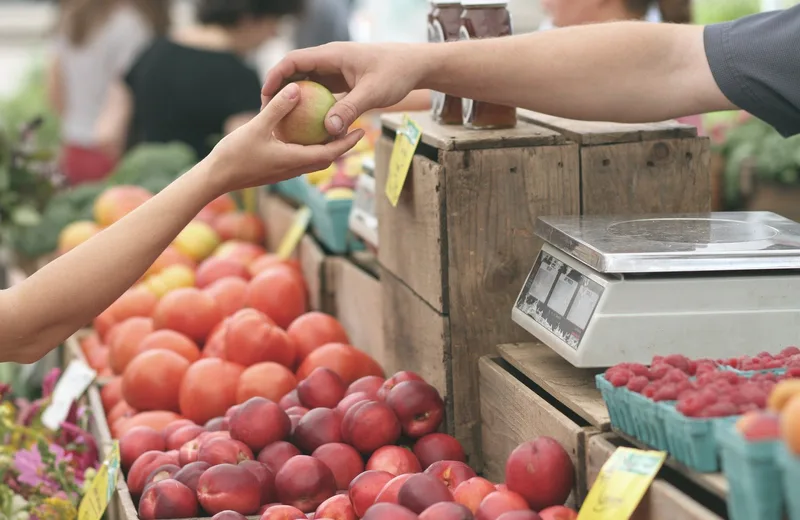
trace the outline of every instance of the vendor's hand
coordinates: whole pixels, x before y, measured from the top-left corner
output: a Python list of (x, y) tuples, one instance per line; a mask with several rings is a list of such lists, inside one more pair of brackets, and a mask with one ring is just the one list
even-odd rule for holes
[(424, 75), (424, 66), (421, 57), (425, 55), (417, 44), (382, 44), (332, 43), (323, 46), (291, 52), (268, 73), (262, 92), (262, 99), (265, 104), (289, 81), (308, 79), (321, 83), (336, 94), (345, 93), (330, 111), (326, 119), (326, 127), (331, 135), (339, 135), (353, 124), (358, 117), (369, 110), (389, 107), (401, 101), (418, 86)]
[(357, 130), (324, 145), (305, 146), (283, 143), (272, 134), (276, 126), (299, 102), (299, 86), (289, 84), (277, 94), (257, 116), (222, 139), (214, 149), (208, 158), (212, 165), (213, 179), (221, 193), (278, 182), (306, 173), (325, 169), (335, 160), (354, 146), (364, 135), (363, 130)]

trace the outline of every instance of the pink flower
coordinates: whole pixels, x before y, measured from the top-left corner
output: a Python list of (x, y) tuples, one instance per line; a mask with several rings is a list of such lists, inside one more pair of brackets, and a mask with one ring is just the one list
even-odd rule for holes
[(47, 398), (51, 396), (59, 379), (61, 375), (61, 369), (57, 368), (53, 368), (45, 377), (42, 384), (43, 397)]
[(14, 460), (15, 468), (18, 473), (17, 481), (34, 488), (47, 484), (44, 475), (44, 469), (41, 455), (37, 449), (21, 450), (14, 455)]

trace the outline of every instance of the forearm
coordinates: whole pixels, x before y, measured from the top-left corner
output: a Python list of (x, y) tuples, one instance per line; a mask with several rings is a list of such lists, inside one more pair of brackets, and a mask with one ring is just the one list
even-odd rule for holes
[(221, 191), (213, 180), (212, 164), (207, 160), (198, 165), (132, 213), (66, 255), (57, 259), (18, 285), (0, 294), (0, 342), (0, 361), (29, 362), (39, 358), (89, 322), (112, 303), (126, 290), (139, 279), (165, 248), (196, 214)]
[(427, 45), (420, 48), (416, 59), (422, 60), (424, 72), (419, 88), (429, 88), (464, 97), (515, 106), (562, 117), (577, 119), (624, 122), (659, 121), (687, 115), (733, 108), (716, 86), (705, 57), (703, 27), (639, 22), (619, 22), (562, 29), (492, 40)]

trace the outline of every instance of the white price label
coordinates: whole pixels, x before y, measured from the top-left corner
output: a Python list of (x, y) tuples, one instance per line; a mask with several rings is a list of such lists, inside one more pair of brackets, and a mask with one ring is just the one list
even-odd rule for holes
[(378, 222), (375, 212), (375, 182), (374, 178), (368, 175), (362, 174), (359, 177), (356, 187), (356, 191), (354, 203), (349, 218), (349, 228), (356, 235), (375, 247), (378, 247)]
[(579, 283), (563, 274), (558, 276), (558, 280), (548, 302), (548, 307), (559, 315), (564, 316), (577, 289)]
[(42, 415), (42, 423), (51, 430), (57, 430), (68, 414), (73, 402), (83, 394), (98, 374), (80, 360), (73, 360), (61, 376), (53, 392), (51, 402)]
[(547, 263), (542, 263), (533, 280), (529, 293), (532, 296), (537, 300), (541, 302), (545, 302), (549, 293), (553, 286), (557, 275), (557, 268), (551, 264)]
[(600, 296), (589, 287), (581, 286), (578, 290), (577, 295), (569, 312), (567, 319), (582, 330), (585, 330), (590, 318), (594, 311)]

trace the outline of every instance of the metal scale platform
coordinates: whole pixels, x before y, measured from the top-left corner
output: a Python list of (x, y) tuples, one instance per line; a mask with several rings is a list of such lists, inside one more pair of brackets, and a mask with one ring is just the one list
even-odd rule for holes
[(682, 354), (694, 358), (724, 358), (767, 351), (776, 352), (787, 346), (800, 344), (800, 224), (770, 212), (734, 212), (633, 218), (607, 217), (544, 217), (537, 220), (534, 232), (545, 241), (512, 311), (512, 319), (577, 367), (606, 367), (621, 362), (649, 363), (654, 355)]

